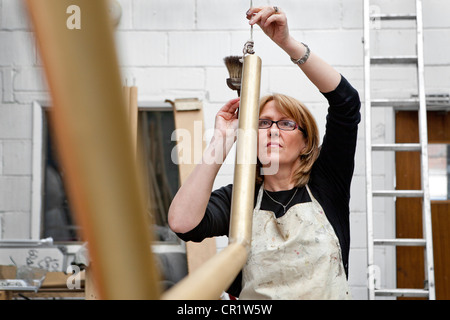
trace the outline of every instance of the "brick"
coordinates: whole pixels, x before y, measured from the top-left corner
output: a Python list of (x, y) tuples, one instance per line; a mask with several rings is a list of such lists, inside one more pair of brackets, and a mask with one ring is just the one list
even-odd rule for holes
[(219, 251), (223, 249), (228, 246), (228, 237), (226, 236), (220, 236), (215, 238), (216, 240), (216, 245)]
[(427, 66), (425, 69), (425, 77), (426, 93), (450, 93), (450, 66)]
[(204, 124), (205, 136), (207, 136), (207, 143), (209, 143), (213, 135), (214, 124), (215, 122), (215, 117), (220, 108), (225, 104), (223, 103), (209, 103), (205, 102), (203, 105), (204, 120)]
[[(292, 31), (291, 35), (297, 40), (308, 44), (311, 49), (333, 66), (362, 66), (363, 62), (362, 30), (307, 30), (305, 31)], [(264, 65), (277, 66), (293, 66), (292, 62), (285, 52), (281, 49), (260, 30), (254, 30), (255, 52), (260, 56), (263, 61)], [(249, 38), (249, 32), (232, 32), (232, 53), (241, 53), (245, 43)]]
[(428, 0), (423, 2), (423, 22), (425, 28), (450, 28), (450, 22), (448, 18), (450, 11), (450, 2), (447, 0)]
[(32, 119), (32, 111), (31, 106), (15, 105), (12, 104), (8, 105), (0, 105), (0, 139), (31, 139)]
[(127, 79), (128, 83), (138, 85), (139, 96), (146, 95), (163, 95), (171, 90), (203, 90), (205, 81), (204, 68), (173, 68), (151, 67), (149, 68), (129, 68), (123, 69), (122, 74), (123, 79)]
[(229, 88), (226, 83), (226, 79), (230, 76), (225, 65), (221, 67), (214, 67), (206, 68), (206, 74), (205, 89), (208, 94), (209, 101), (216, 103), (216, 102), (221, 103), (224, 101), (227, 101), (237, 96), (237, 93)]
[(29, 212), (5, 212), (0, 218), (3, 218), (4, 230), (2, 237), (2, 239), (30, 239), (30, 216)]
[(416, 69), (412, 67), (392, 66), (386, 66), (382, 67), (371, 68), (372, 78), (371, 82), (372, 90), (372, 96), (374, 99), (379, 98), (410, 98), (412, 94), (417, 94), (417, 73)]
[(379, 7), (380, 12), (383, 13), (406, 14), (404, 13), (415, 13), (415, 1), (405, 0), (398, 0), (394, 1), (390, 0), (374, 0), (370, 2), (372, 6)]
[(363, 28), (363, 1), (357, 0), (346, 0), (342, 2), (342, 28)]
[[(368, 298), (368, 291), (365, 283), (363, 286), (360, 286), (350, 285), (352, 297), (353, 300), (367, 300)], [(353, 276), (353, 273), (352, 274)]]
[(34, 67), (24, 67), (20, 68), (16, 68), (14, 73), (13, 86), (14, 91), (48, 91), (47, 85), (45, 77), (44, 69), (39, 67), (38, 68)]
[[(3, 154), (3, 141), (0, 140), (0, 175), (3, 175), (3, 157), (4, 159)], [(1, 240), (1, 236), (0, 238)]]
[(0, 211), (29, 211), (31, 207), (31, 176), (0, 176)]
[(18, 91), (14, 92), (14, 102), (15, 102), (22, 105), (31, 105), (35, 102), (37, 101), (42, 102), (46, 105), (51, 105), (51, 100), (50, 93), (48, 92), (33, 92), (21, 91)]
[(144, 0), (133, 0), (133, 23), (134, 29), (141, 30), (179, 30), (194, 29), (195, 25), (195, 0), (156, 0), (152, 1)]
[(306, 104), (312, 102), (319, 102), (326, 103), (325, 99), (319, 91), (302, 72), (299, 68), (292, 64), (290, 67), (274, 67), (269, 70), (270, 75), (269, 78), (269, 90), (270, 92), (286, 94), (295, 98)]
[(411, 29), (383, 29), (372, 32), (371, 39), (371, 56), (391, 56), (412, 55), (416, 55), (416, 34), (415, 30)]
[(1, 11), (1, 24), (0, 26), (2, 30), (10, 30), (29, 29), (30, 25), (26, 9), (24, 5), (25, 1), (9, 0), (3, 0), (0, 7)]
[(350, 226), (351, 248), (353, 249), (360, 248), (364, 249), (366, 246), (366, 212), (352, 212), (350, 215)]
[(349, 257), (349, 283), (351, 286), (360, 285), (367, 285), (367, 274), (366, 270), (367, 266), (367, 255), (366, 250), (362, 249), (351, 249)]
[[(350, 208), (351, 212), (366, 212), (366, 181), (365, 176), (353, 176), (351, 188)], [(386, 176), (374, 175), (373, 180), (374, 190), (379, 189), (386, 189), (384, 186), (386, 182)], [(385, 204), (386, 200), (383, 198), (374, 198), (373, 209), (376, 212), (381, 212), (385, 210)]]
[(129, 30), (133, 29), (133, 24), (132, 26), (133, 20), (133, 3), (136, 1), (122, 0), (118, 0), (116, 1), (120, 4), (121, 10), (121, 16), (119, 24), (117, 27), (117, 30)]
[(164, 33), (148, 32), (136, 32), (118, 31), (116, 34), (117, 49), (121, 66), (159, 66), (167, 64), (167, 40)]
[(2, 48), (0, 51), (0, 66), (21, 65), (33, 65), (36, 61), (36, 51), (34, 37), (31, 32), (18, 31), (10, 32), (0, 31), (0, 43), (2, 43)]
[(293, 30), (322, 29), (336, 29), (341, 27), (341, 1), (317, 0), (296, 1), (286, 0), (277, 0), (276, 5), (286, 12), (290, 28)]
[(241, 0), (230, 0), (226, 1), (220, 0), (197, 0), (197, 29), (202, 30), (225, 30), (246, 29), (250, 28), (245, 14), (249, 7), (249, 3)]
[(3, 68), (1, 80), (2, 80), (2, 102), (7, 103), (14, 102), (13, 77), (14, 79), (14, 69), (10, 67), (5, 67), (7, 68)]
[[(446, 0), (428, 0), (423, 2), (423, 21), (425, 29), (432, 28), (446, 28), (450, 27), (450, 22), (448, 18), (448, 14), (450, 11), (450, 2)], [(344, 28), (363, 28), (363, 2), (359, 0), (345, 0), (342, 4), (343, 7), (342, 12), (343, 15), (342, 22)], [(383, 1), (371, 1), (373, 8), (380, 13), (415, 13), (415, 8), (414, 1), (405, 0), (401, 1), (392, 1), (387, 0)], [(402, 22), (382, 22), (382, 27), (384, 28), (394, 26), (398, 28), (403, 28), (407, 27), (411, 28), (415, 28), (415, 25), (411, 22), (404, 21)]]
[(233, 176), (231, 175), (217, 175), (213, 186), (213, 190), (217, 189), (223, 186), (233, 183)]
[[(362, 123), (359, 129), (359, 134), (356, 151), (355, 158), (355, 163), (354, 176), (361, 176), (365, 177), (365, 167), (366, 169), (365, 160), (365, 141), (363, 135)], [(387, 171), (386, 167), (388, 154), (381, 152), (372, 152), (372, 164), (373, 162), (372, 170), (373, 175), (381, 175)]]
[(31, 173), (32, 156), (31, 155), (32, 147), (31, 140), (4, 140), (3, 143), (4, 154), (3, 161), (3, 173), (6, 175), (30, 175)]
[(450, 35), (450, 29), (430, 29), (424, 31), (424, 57), (426, 65), (450, 65), (450, 56), (448, 53), (448, 49), (443, 49), (443, 39), (449, 39)]
[(230, 51), (229, 47), (230, 43), (230, 38), (229, 33), (225, 32), (173, 32), (169, 34), (169, 64), (175, 66), (223, 66), (223, 57), (230, 55)]
[(358, 30), (313, 30), (315, 31), (295, 32), (292, 33), (297, 40), (304, 42), (310, 46), (311, 50), (315, 52), (330, 64), (337, 67), (344, 66), (362, 66), (363, 62), (363, 54), (362, 31)]

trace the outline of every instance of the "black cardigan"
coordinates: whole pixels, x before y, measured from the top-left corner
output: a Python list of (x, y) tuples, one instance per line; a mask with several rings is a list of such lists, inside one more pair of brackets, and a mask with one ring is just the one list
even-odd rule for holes
[[(323, 93), (329, 104), (325, 133), (319, 156), (312, 168), (310, 179), (308, 185), (313, 195), (321, 205), (340, 242), (343, 262), (346, 274), (348, 278), (348, 261), (350, 245), (350, 227), (349, 216), (350, 186), (353, 174), (358, 125), (360, 121), (360, 101), (358, 93), (342, 75), (340, 84), (333, 92)], [(177, 234), (182, 240), (199, 242), (208, 237), (228, 235), (229, 228), (232, 188), (230, 184), (212, 192), (204, 218), (193, 230), (183, 234)], [(262, 197), (261, 210), (273, 211), (278, 219), (283, 214), (283, 208), (275, 203), (267, 197)], [(282, 203), (287, 203), (294, 193), (292, 189), (278, 192), (269, 192), (271, 197)], [(289, 207), (298, 203), (311, 201), (305, 187), (299, 189)], [(260, 185), (255, 185), (255, 204)], [(234, 288), (231, 293), (238, 296), (240, 288)], [(239, 279), (234, 285), (240, 286)]]

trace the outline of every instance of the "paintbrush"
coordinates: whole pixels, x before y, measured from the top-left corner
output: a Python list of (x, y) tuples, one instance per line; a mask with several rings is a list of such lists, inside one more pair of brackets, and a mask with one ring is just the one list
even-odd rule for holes
[(228, 56), (224, 58), (224, 62), (227, 68), (229, 73), (229, 77), (227, 80), (227, 84), (230, 89), (235, 90), (237, 91), (238, 95), (240, 98), (241, 80), (243, 64), (242, 61), (242, 57), (238, 56)]

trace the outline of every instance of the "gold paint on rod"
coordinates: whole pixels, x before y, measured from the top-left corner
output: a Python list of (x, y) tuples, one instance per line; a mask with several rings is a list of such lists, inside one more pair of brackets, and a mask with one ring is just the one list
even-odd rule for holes
[(223, 291), (229, 287), (246, 262), (247, 256), (247, 250), (242, 244), (235, 243), (231, 244), (208, 260), (197, 269), (178, 283), (178, 284), (163, 294), (162, 299), (165, 300), (214, 300), (219, 298)]
[(70, 15), (65, 12), (74, 1), (60, 0), (26, 0), (38, 43), (52, 99), (53, 125), (55, 129), (58, 149), (66, 175), (68, 192), (78, 223), (82, 225), (84, 239), (88, 244), (90, 259), (95, 280), (101, 299), (158, 299), (160, 295), (158, 274), (151, 248), (152, 236), (144, 199), (144, 193), (139, 182), (140, 173), (137, 166), (130, 126), (126, 112), (112, 26), (109, 20), (107, 2), (103, 0), (79, 0), (75, 2), (82, 14), (80, 29), (71, 29), (65, 26)]
[(230, 229), (230, 245), (205, 263), (175, 286), (162, 295), (162, 299), (169, 300), (196, 299), (218, 299), (221, 293), (228, 288), (246, 263), (251, 237), (256, 167), (257, 147), (257, 126), (259, 115), (259, 103), (261, 72), (261, 59), (254, 55), (247, 55), (244, 59), (242, 76), (241, 99), (239, 111), (239, 124), (237, 144), (234, 185), (233, 190)]
[(238, 242), (243, 243), (246, 247), (250, 247), (253, 213), (255, 184), (257, 149), (257, 141), (259, 109), (261, 70), (261, 59), (255, 55), (246, 55), (244, 59), (241, 89), (241, 98), (239, 112), (239, 123), (237, 139), (235, 167), (231, 209), (231, 216), (229, 238), (230, 243)]

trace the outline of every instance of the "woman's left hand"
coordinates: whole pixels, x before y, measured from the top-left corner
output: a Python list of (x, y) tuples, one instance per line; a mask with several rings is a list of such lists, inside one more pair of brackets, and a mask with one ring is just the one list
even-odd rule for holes
[(288, 42), (289, 38), (289, 32), (286, 15), (279, 8), (271, 6), (265, 6), (261, 7), (257, 7), (251, 8), (247, 11), (246, 15), (250, 25), (258, 24), (265, 34), (281, 47), (282, 47)]

